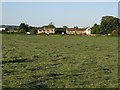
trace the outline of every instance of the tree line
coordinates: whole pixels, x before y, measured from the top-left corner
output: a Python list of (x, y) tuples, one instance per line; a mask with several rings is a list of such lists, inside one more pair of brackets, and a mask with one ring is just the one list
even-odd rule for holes
[(100, 24), (101, 25), (95, 24), (94, 25), (91, 29), (92, 29), (92, 33), (95, 34), (109, 34), (116, 35), (120, 35), (120, 25), (119, 18), (118, 18), (111, 16), (106, 16), (102, 17)]
[(36, 34), (37, 30), (37, 27), (29, 26), (28, 24), (22, 23), (20, 24), (18, 29), (20, 33), (22, 33), (26, 34), (26, 32), (30, 32), (32, 34)]
[[(94, 24), (93, 27), (91, 27), (92, 32), (90, 33), (95, 34), (109, 34), (116, 35), (120, 35), (120, 25), (119, 18), (118, 18), (111, 16), (103, 16), (101, 20), (100, 25), (98, 24)], [(36, 34), (37, 32), (38, 27), (29, 26), (28, 24), (22, 23), (18, 26), (18, 32), (21, 33), (26, 34), (26, 32), (30, 32), (32, 34)], [(65, 30), (67, 27), (68, 26), (63, 26), (63, 28), (58, 28), (58, 30), (51, 22), (49, 25), (45, 26), (42, 27), (49, 27), (54, 28), (52, 27), (56, 28), (55, 30), (56, 34), (58, 34), (62, 32), (65, 32)], [(10, 25), (7, 29), (6, 27), (6, 31), (10, 30), (11, 29)]]

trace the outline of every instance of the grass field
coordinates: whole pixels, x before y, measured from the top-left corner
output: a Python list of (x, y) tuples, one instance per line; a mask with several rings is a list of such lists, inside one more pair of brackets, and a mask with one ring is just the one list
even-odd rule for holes
[(51, 36), (29, 35), (11, 35), (3, 34), (2, 41), (2, 55), (3, 59), (2, 61), (2, 65), (3, 71), (2, 69), (3, 81), (3, 88), (117, 88), (118, 86), (118, 41), (117, 37), (100, 37), (78, 36)]

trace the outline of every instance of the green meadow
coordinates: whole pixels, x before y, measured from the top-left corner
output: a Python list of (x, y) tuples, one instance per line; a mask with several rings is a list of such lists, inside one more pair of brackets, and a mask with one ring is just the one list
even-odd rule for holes
[(3, 34), (2, 37), (2, 84), (3, 88), (30, 88), (34, 89), (41, 88), (117, 88), (118, 86), (118, 38), (116, 37), (106, 37), (104, 36), (100, 37), (96, 37), (73, 35), (64, 35), (66, 36), (52, 35), (48, 36), (42, 35), (31, 35)]

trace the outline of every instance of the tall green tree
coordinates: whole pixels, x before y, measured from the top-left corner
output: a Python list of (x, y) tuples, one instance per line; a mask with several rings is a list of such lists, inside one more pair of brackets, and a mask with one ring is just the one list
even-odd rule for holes
[[(119, 19), (115, 17), (111, 16), (105, 16), (103, 17), (102, 17), (100, 25), (94, 24), (94, 26), (92, 28), (92, 33), (95, 34), (103, 34), (112, 33), (113, 30), (118, 30), (117, 31), (118, 33), (120, 30), (120, 26)], [(113, 31), (115, 32), (117, 32), (115, 31)]]
[(115, 17), (111, 16), (105, 16), (103, 17), (102, 18), (101, 23), (101, 27), (100, 27), (102, 32), (111, 33), (113, 30), (118, 29), (119, 25), (120, 27), (119, 20), (119, 19)]
[(22, 29), (26, 29), (26, 24), (25, 23), (21, 23), (19, 26), (19, 30)]
[(19, 26), (19, 31), (22, 33), (24, 33), (28, 32), (28, 25), (24, 23), (21, 23)]
[(94, 26), (92, 28), (92, 32), (90, 33), (95, 34), (99, 34), (100, 32), (100, 25), (94, 24)]

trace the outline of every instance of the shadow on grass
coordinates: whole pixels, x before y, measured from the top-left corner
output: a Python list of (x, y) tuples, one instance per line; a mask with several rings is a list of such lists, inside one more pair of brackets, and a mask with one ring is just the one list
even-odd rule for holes
[(46, 90), (47, 88), (47, 86), (40, 81), (35, 81), (28, 83), (27, 86), (30, 90)]
[(33, 62), (33, 60), (29, 60), (26, 58), (22, 58), (24, 59), (16, 59), (10, 60), (2, 61), (2, 64), (11, 63), (18, 63), (29, 62)]

